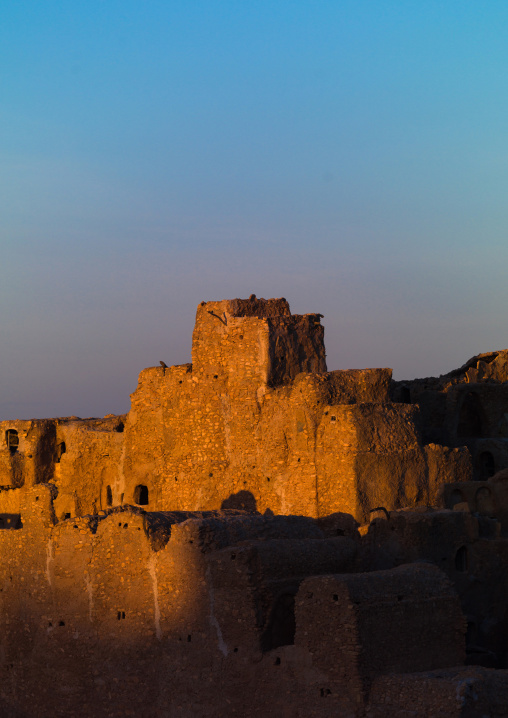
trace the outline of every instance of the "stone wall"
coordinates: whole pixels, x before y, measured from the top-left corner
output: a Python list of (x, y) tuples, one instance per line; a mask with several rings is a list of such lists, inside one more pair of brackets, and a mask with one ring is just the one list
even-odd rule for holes
[[(392, 388), (390, 369), (372, 369), (326, 372), (321, 314), (292, 315), (286, 299), (252, 299), (202, 303), (198, 306), (193, 337), (193, 363), (172, 367), (154, 367), (142, 370), (128, 416), (81, 420), (77, 418), (24, 422), (4, 422), (0, 445), (0, 474), (6, 488), (51, 481), (59, 488), (55, 508), (58, 519), (79, 516), (122, 504), (138, 504), (149, 510), (216, 510), (234, 508), (321, 517), (337, 511), (351, 512), (361, 522), (368, 520), (370, 510), (381, 505), (389, 509), (434, 503), (440, 483), (471, 478), (467, 451), (453, 451), (436, 444), (425, 447), (420, 434), (421, 418), (417, 407), (389, 401)], [(7, 446), (8, 431), (18, 431), (17, 449)], [(0, 489), (0, 503), (12, 504)]]
[[(439, 570), (429, 565), (408, 566), (381, 572), (353, 574), (359, 566), (360, 537), (327, 538), (316, 521), (303, 517), (265, 517), (237, 512), (147, 512), (135, 507), (117, 508), (92, 516), (55, 522), (53, 487), (41, 484), (24, 492), (21, 530), (0, 530), (0, 546), (5, 559), (0, 568), (0, 707), (5, 718), (27, 716), (151, 716), (280, 715), (297, 716), (362, 715), (372, 686), (384, 674), (453, 666), (463, 661), (465, 622), (450, 584)], [(377, 694), (388, 696), (390, 687), (383, 684)]]
[(392, 396), (395, 401), (418, 404), (421, 412), (421, 427), (423, 440), (430, 443), (445, 444), (451, 447), (467, 446), (472, 458), (473, 476), (475, 480), (484, 480), (508, 466), (508, 387), (507, 383), (508, 349), (474, 356), (465, 365), (442, 376), (392, 383)]

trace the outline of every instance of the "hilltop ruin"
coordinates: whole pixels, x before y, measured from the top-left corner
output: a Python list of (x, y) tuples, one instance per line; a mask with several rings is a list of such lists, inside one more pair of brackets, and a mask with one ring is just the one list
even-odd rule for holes
[(63, 418), (0, 423), (0, 608), (0, 708), (4, 716), (235, 716), (446, 716), (507, 715), (508, 585), (508, 350), (479, 355), (445, 377), (393, 382), (389, 368), (327, 372), (321, 314), (292, 315), (287, 300), (252, 298), (200, 303), (197, 310), (191, 364), (143, 369), (127, 415), (95, 419)]

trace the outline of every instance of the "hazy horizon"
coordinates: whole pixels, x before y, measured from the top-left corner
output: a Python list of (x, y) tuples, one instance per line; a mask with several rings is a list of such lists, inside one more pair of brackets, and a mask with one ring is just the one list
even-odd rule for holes
[(478, 353), (505, 348), (507, 230), (508, 5), (497, 0), (482, 6), (472, 2), (303, 1), (245, 4), (225, 0), (149, 1), (90, 0), (86, 5), (7, 1), (0, 26), (0, 250), (0, 366), (0, 420), (125, 413), (140, 370), (164, 360), (168, 365), (191, 362), (191, 338), (196, 307), (201, 301), (240, 297), (287, 297), (293, 313), (322, 312), (329, 369), (392, 367), (396, 380), (438, 375), (456, 368)]

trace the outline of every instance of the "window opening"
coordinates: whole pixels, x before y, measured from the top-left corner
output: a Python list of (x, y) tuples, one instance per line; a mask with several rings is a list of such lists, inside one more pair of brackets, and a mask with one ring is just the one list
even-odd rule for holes
[(455, 567), (457, 571), (462, 572), (467, 572), (468, 568), (468, 560), (467, 549), (465, 546), (461, 546), (457, 551), (455, 557)]
[(112, 491), (111, 486), (108, 485), (107, 487), (106, 494), (106, 502), (107, 506), (112, 506), (113, 502)]
[(66, 446), (65, 442), (61, 442), (57, 445), (56, 452), (56, 460), (55, 458), (56, 463), (60, 463), (61, 457), (66, 451)]
[(17, 430), (13, 429), (8, 429), (6, 432), (6, 444), (9, 449), (11, 454), (13, 454), (18, 450), (19, 446), (19, 438)]
[(147, 505), (149, 502), (149, 496), (148, 487), (144, 485), (139, 485), (135, 487), (134, 496), (134, 500), (136, 504), (141, 505)]

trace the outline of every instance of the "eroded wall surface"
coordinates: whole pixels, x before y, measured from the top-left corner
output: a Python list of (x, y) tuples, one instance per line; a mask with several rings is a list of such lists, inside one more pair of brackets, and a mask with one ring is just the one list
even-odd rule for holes
[(392, 382), (389, 368), (327, 372), (321, 315), (293, 316), (285, 299), (203, 302), (197, 309), (192, 364), (142, 370), (128, 415), (98, 419), (63, 418), (0, 424), (0, 711), (6, 717), (47, 716), (267, 716), (386, 716), (438, 716), (473, 715), (478, 706), (499, 716), (508, 684), (505, 671), (464, 667), (464, 661), (504, 670), (508, 640), (506, 601), (508, 498), (506, 475), (479, 475), (501, 467), (505, 450), (505, 355), (486, 355), (445, 378), (407, 385)]
[[(147, 512), (135, 507), (119, 507), (96, 515), (54, 523), (54, 488), (43, 484), (26, 491), (21, 509), (23, 529), (0, 531), (1, 554), (6, 557), (0, 568), (0, 706), (6, 718), (17, 716), (164, 716), (285, 715), (298, 717), (339, 715), (364, 716), (366, 708), (380, 717), (386, 701), (393, 701), (394, 684), (405, 686), (395, 706), (423, 717), (432, 706), (459, 711), (464, 702), (452, 703), (451, 686), (459, 687), (468, 669), (457, 668), (464, 660), (465, 619), (451, 583), (437, 567), (427, 564), (407, 565), (370, 573), (362, 572), (362, 540), (347, 516), (339, 515), (321, 523), (306, 517), (273, 517), (234, 512)], [(437, 667), (448, 670), (443, 700), (415, 693), (414, 680), (440, 680)], [(493, 680), (488, 673), (475, 674), (479, 689)], [(505, 691), (506, 678), (495, 679)]]
[(467, 446), (472, 458), (473, 476), (474, 480), (486, 480), (502, 469), (508, 468), (508, 349), (474, 356), (461, 367), (442, 376), (393, 383), (392, 394), (394, 400), (417, 404), (420, 408), (421, 416), (420, 423), (424, 442), (443, 444), (452, 447)]
[[(114, 505), (137, 504), (149, 510), (200, 510), (230, 508), (318, 516), (346, 510), (361, 521), (368, 520), (370, 510), (382, 504), (387, 510), (434, 502), (441, 481), (467, 480), (471, 476), (467, 451), (458, 448), (452, 452), (436, 444), (424, 446), (420, 431), (420, 414), (417, 406), (391, 402), (392, 381), (389, 368), (326, 372), (324, 333), (320, 314), (292, 315), (286, 299), (252, 299), (202, 303), (198, 306), (193, 337), (193, 363), (174, 367), (154, 367), (142, 370), (128, 416), (102, 419), (60, 419), (31, 422), (4, 422), (0, 430), (0, 486), (18, 488), (49, 480), (59, 488), (54, 508), (58, 519), (94, 513)], [(12, 501), (0, 493), (0, 508), (4, 499), (6, 514)], [(14, 445), (8, 446), (14, 432)]]

